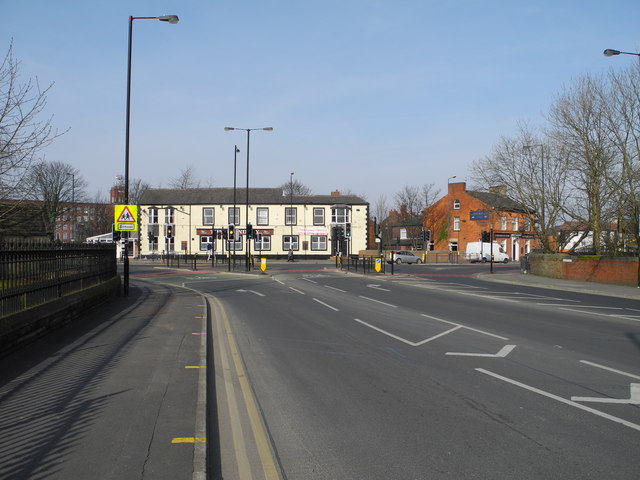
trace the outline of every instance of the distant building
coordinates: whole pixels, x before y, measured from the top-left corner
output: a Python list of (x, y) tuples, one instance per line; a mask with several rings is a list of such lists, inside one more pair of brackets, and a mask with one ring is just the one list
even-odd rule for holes
[(447, 194), (426, 210), (424, 228), (430, 231), (430, 249), (465, 252), (467, 243), (482, 240), (482, 232), (493, 231), (494, 241), (501, 245), (512, 260), (518, 260), (521, 256), (540, 246), (532, 226), (534, 214), (531, 210), (506, 196), (503, 187), (493, 187), (489, 192), (467, 191), (465, 182), (449, 183)]
[[(343, 254), (357, 253), (367, 247), (368, 203), (360, 197), (352, 195), (342, 195), (337, 190), (329, 195), (289, 195), (277, 188), (249, 188), (249, 207), (246, 211), (246, 188), (237, 188), (234, 202), (234, 188), (203, 188), (199, 189), (149, 189), (141, 196), (139, 213), (140, 235), (140, 252), (142, 256), (165, 252), (206, 253), (210, 244), (215, 254), (226, 254), (230, 251), (244, 255), (246, 251), (247, 223), (252, 225), (254, 236), (250, 241), (251, 253), (267, 257), (285, 257), (290, 250), (297, 256), (303, 255), (309, 258), (327, 258), (339, 252)], [(236, 239), (225, 239), (230, 225), (235, 226)], [(340, 229), (344, 234), (342, 239), (339, 234)]]

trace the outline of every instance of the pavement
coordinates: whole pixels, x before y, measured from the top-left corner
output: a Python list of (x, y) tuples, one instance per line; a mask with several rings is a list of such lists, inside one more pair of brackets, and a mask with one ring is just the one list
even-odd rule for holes
[(631, 299), (640, 300), (640, 288), (601, 283), (568, 280), (551, 278), (530, 274), (524, 274), (519, 271), (503, 273), (483, 273), (477, 274), (477, 278), (486, 281), (516, 285), (523, 285), (540, 288), (568, 291), (591, 294)]

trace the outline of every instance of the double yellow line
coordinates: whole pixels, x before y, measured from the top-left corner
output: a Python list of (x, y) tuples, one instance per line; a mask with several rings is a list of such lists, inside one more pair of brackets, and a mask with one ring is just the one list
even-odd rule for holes
[[(264, 478), (268, 480), (282, 480), (280, 476), (261, 415), (258, 408), (239, 350), (226, 313), (220, 301), (214, 297), (207, 295), (212, 310), (212, 322), (220, 364), (216, 371), (216, 381), (221, 376), (222, 385), (216, 391), (225, 393), (229, 415), (229, 419), (238, 476), (243, 479)], [(249, 447), (244, 437), (242, 425), (243, 418), (248, 419), (259, 460), (262, 475), (256, 476), (252, 469), (252, 463), (249, 459)], [(240, 394), (238, 394), (236, 386), (239, 386)], [(222, 399), (218, 398), (219, 406)]]

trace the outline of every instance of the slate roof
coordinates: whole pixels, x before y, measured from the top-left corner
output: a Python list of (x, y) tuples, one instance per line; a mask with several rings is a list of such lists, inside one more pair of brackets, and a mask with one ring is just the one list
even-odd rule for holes
[[(197, 189), (147, 189), (141, 197), (139, 205), (198, 205), (233, 204), (233, 188), (199, 188)], [(337, 204), (358, 205), (367, 205), (367, 201), (355, 195), (293, 195), (293, 203), (300, 204), (324, 204), (333, 205)], [(249, 188), (249, 200), (251, 204), (289, 204), (291, 200), (290, 195), (283, 195), (283, 191), (279, 188)], [(236, 198), (238, 206), (244, 204), (246, 199), (246, 188), (236, 188)]]
[(466, 191), (466, 193), (492, 207), (496, 210), (501, 211), (524, 213), (530, 213), (533, 211), (520, 203), (513, 200), (506, 196), (491, 192), (471, 191)]

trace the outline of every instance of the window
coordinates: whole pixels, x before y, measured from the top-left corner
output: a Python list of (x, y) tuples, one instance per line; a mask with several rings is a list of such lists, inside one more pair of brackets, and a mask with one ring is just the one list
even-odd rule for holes
[(149, 220), (149, 224), (157, 224), (158, 222), (158, 208), (156, 207), (152, 207), (148, 209)]
[(342, 224), (350, 222), (350, 209), (343, 207), (333, 207), (332, 210), (332, 224)]
[(399, 236), (400, 240), (405, 240), (408, 238), (407, 233), (407, 229), (405, 228), (400, 228), (399, 231)]
[(165, 224), (173, 224), (174, 222), (174, 215), (175, 209), (172, 207), (167, 207), (165, 210)]
[(531, 218), (529, 217), (525, 217), (524, 222), (524, 227), (526, 231), (531, 231)]
[(212, 246), (212, 250), (216, 251), (215, 250), (216, 247), (215, 242), (215, 237), (211, 235), (201, 235), (200, 238), (200, 245), (199, 247), (200, 251), (208, 251), (208, 246), (210, 242)]
[(260, 225), (264, 226), (269, 224), (269, 211), (268, 207), (258, 207), (257, 210), (257, 217), (256, 221), (257, 225)]
[(168, 238), (165, 237), (165, 251), (168, 252), (173, 252), (174, 250), (174, 237)]
[(456, 231), (460, 231), (460, 217), (456, 216), (453, 219), (453, 230)]
[(512, 217), (512, 229), (513, 231), (517, 231), (518, 229), (518, 217)]
[(298, 242), (298, 236), (296, 235), (290, 236), (292, 235), (286, 235), (284, 236), (283, 237), (283, 250), (288, 252), (291, 248), (291, 250), (296, 251), (299, 249)]
[(271, 249), (271, 236), (269, 235), (265, 235), (261, 234), (256, 238), (255, 242), (255, 246), (254, 250), (259, 252), (264, 251), (270, 251)]
[(227, 250), (230, 251), (239, 251), (243, 250), (243, 237), (242, 235), (238, 235), (238, 239), (239, 240), (235, 241), (232, 239), (227, 241)]
[(159, 250), (158, 249), (158, 237), (156, 236), (152, 236), (148, 237), (149, 242), (149, 246), (148, 250), (151, 252)]
[(313, 224), (316, 225), (324, 225), (325, 223), (325, 209), (323, 208), (314, 208), (313, 211)]
[(507, 228), (507, 218), (506, 216), (502, 216), (501, 219), (501, 230), (506, 230)]
[(214, 208), (210, 207), (204, 207), (202, 213), (202, 224), (205, 225), (214, 225), (215, 221)]
[(453, 209), (458, 210), (460, 209), (460, 201), (459, 199), (455, 199), (453, 203)]
[(240, 223), (240, 207), (232, 207), (228, 209), (228, 224), (239, 225)]
[(297, 223), (297, 207), (286, 207), (285, 210), (285, 225), (296, 225)]
[(311, 250), (314, 251), (326, 251), (327, 249), (327, 236), (325, 235), (312, 235), (311, 238)]

